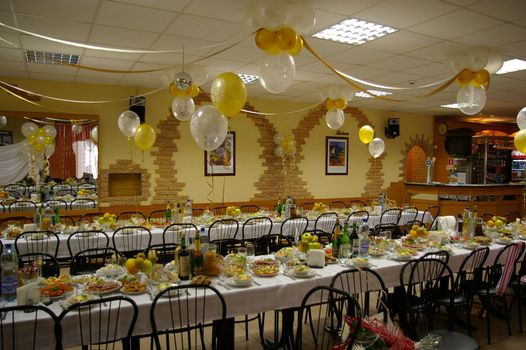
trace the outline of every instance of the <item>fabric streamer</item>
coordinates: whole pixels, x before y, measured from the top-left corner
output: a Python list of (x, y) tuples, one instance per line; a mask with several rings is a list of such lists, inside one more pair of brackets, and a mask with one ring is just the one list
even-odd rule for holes
[(507, 288), (510, 280), (515, 271), (515, 262), (520, 251), (521, 251), (522, 246), (526, 243), (522, 242), (515, 242), (510, 249), (505, 262), (501, 276), (497, 284), (496, 289), (496, 296), (502, 296)]
[(15, 144), (1, 146), (0, 159), (0, 168), (4, 170), (0, 174), (0, 186), (3, 186), (21, 181), (30, 171), (30, 161), (29, 159), (23, 143), (17, 143)]

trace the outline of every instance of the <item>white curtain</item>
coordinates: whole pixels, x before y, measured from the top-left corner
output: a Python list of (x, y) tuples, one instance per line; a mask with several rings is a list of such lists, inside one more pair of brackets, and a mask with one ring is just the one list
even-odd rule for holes
[(97, 145), (90, 140), (84, 140), (82, 141), (75, 141), (72, 145), (73, 149), (76, 159), (76, 177), (79, 179), (83, 177), (84, 173), (88, 173), (93, 174), (93, 178), (96, 179), (98, 178), (98, 149)]
[(0, 146), (0, 186), (3, 186), (15, 183), (23, 179), (28, 174), (30, 169), (29, 160), (23, 143), (16, 143), (16, 144)]

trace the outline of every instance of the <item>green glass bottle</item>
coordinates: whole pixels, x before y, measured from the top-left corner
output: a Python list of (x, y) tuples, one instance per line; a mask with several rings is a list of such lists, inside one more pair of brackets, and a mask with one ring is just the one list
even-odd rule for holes
[(188, 250), (186, 246), (186, 242), (184, 234), (183, 236), (182, 234), (180, 244), (181, 248), (179, 252), (179, 276), (180, 280), (189, 280), (190, 274), (190, 255)]

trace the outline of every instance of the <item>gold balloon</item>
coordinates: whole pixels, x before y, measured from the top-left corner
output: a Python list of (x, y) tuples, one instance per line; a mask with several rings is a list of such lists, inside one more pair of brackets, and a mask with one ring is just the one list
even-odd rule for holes
[(526, 153), (526, 129), (523, 129), (516, 133), (516, 134), (514, 137), (514, 142), (516, 149), (523, 153)]
[(280, 29), (276, 32), (275, 38), (276, 44), (283, 50), (290, 50), (295, 47), (298, 38), (295, 31), (291, 28), (289, 27), (285, 27)]
[(230, 117), (238, 114), (243, 106), (245, 105), (247, 97), (247, 92), (245, 84), (237, 74), (230, 72), (226, 72), (221, 74), (213, 81), (210, 94), (213, 105), (221, 111), (225, 116)]
[(347, 103), (344, 99), (340, 98), (338, 99), (336, 99), (334, 103), (336, 109), (344, 110), (346, 108), (347, 104)]
[(276, 44), (272, 46), (268, 49), (263, 50), (268, 54), (274, 56), (278, 55), (282, 51), (280, 47)]
[(32, 143), (36, 142), (36, 138), (37, 138), (36, 132), (29, 134), (27, 138), (27, 140), (31, 143)]
[(189, 96), (189, 95), (191, 88), (189, 88), (185, 90), (179, 89), (175, 84), (171, 83), (169, 87), (169, 93), (174, 96)]
[(45, 130), (43, 128), (39, 128), (36, 132), (36, 135), (39, 136), (45, 136), (46, 134)]
[(33, 145), (34, 149), (38, 152), (42, 152), (43, 151), (45, 146), (43, 144), (39, 143), (34, 143)]
[(148, 124), (144, 123), (139, 126), (136, 130), (134, 136), (134, 141), (137, 146), (143, 151), (150, 149), (154, 145), (156, 138), (156, 134), (153, 128)]
[(294, 47), (288, 50), (289, 54), (294, 55), (298, 54), (302, 49), (303, 47), (303, 40), (301, 36), (297, 36), (297, 38), (296, 43)]
[(256, 32), (255, 37), (255, 42), (258, 48), (262, 50), (266, 50), (270, 49), (274, 45), (276, 41), (276, 37), (275, 32), (264, 28), (261, 28)]
[(469, 85), (472, 80), (474, 76), (474, 72), (468, 69), (463, 69), (459, 74), (456, 79), (456, 83), (460, 86), (464, 86)]
[(335, 108), (335, 100), (331, 99), (327, 99), (325, 102), (325, 107), (326, 105), (327, 110), (331, 110)]
[(44, 140), (44, 144), (47, 145), (53, 144), (54, 140), (52, 137), (48, 136), (46, 136)]
[(489, 82), (490, 76), (488, 71), (484, 69), (483, 69), (474, 73), (473, 80), (474, 81), (480, 85), (483, 85)]
[(189, 96), (191, 97), (195, 97), (199, 95), (200, 91), (199, 87), (194, 85), (193, 85), (188, 89), (189, 91)]
[(374, 136), (374, 131), (371, 126), (367, 125), (363, 126), (359, 129), (359, 138), (362, 143), (367, 144), (371, 142), (373, 140)]

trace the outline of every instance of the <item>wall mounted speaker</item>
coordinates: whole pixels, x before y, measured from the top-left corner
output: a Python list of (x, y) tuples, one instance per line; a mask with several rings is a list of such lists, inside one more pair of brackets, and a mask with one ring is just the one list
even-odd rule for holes
[(130, 110), (134, 112), (139, 116), (141, 124), (145, 122), (145, 97), (143, 96), (132, 96), (130, 99)]
[(400, 122), (399, 118), (388, 118), (388, 124), (385, 128), (385, 136), (388, 138), (395, 138), (399, 136), (400, 136)]

